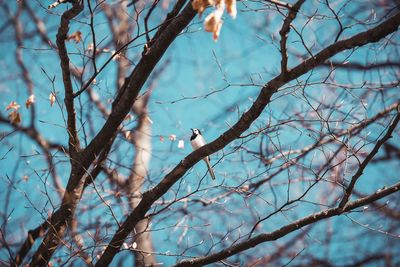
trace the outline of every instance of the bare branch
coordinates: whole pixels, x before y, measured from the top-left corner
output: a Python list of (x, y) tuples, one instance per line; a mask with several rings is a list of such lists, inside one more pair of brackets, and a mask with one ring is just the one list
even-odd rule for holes
[(357, 171), (353, 176), (349, 184), (346, 189), (343, 197), (339, 205), (339, 208), (341, 208), (345, 209), (345, 207), (349, 199), (354, 188), (355, 184), (360, 177), (363, 173), (365, 169), (374, 156), (377, 154), (381, 146), (388, 140), (392, 137), (392, 134), (400, 120), (400, 113), (398, 110), (397, 114), (393, 120), (393, 121), (389, 127), (388, 130), (384, 136), (380, 139), (378, 141), (372, 150), (360, 165)]
[(276, 240), (303, 227), (324, 219), (335, 216), (337, 216), (368, 204), (392, 194), (400, 190), (400, 182), (368, 196), (348, 203), (344, 209), (338, 207), (329, 209), (307, 216), (270, 233), (264, 233), (242, 242), (233, 245), (228, 248), (204, 257), (200, 257), (192, 260), (186, 260), (174, 265), (174, 267), (193, 266), (201, 266), (217, 262), (245, 250), (250, 249), (261, 243), (272, 241)]

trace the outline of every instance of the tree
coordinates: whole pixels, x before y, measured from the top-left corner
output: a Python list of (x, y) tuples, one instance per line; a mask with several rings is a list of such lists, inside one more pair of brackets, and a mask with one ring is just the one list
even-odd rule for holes
[[(400, 263), (396, 249), (399, 245), (399, 184), (397, 171), (399, 164), (399, 35), (400, 13), (397, 1), (357, 2), (347, 0), (327, 1), (205, 1), (129, 1), (59, 0), (46, 7), (39, 1), (2, 2), (2, 47), (4, 51), (2, 86), (4, 107), (0, 119), (2, 132), (1, 141), (2, 187), (1, 262), (6, 265), (74, 265), (107, 266), (112, 263), (141, 266), (171, 265), (180, 266), (197, 266), (216, 264), (231, 266), (294, 265), (357, 265), (376, 263), (394, 266)], [(191, 127), (200, 128), (210, 143), (193, 152), (187, 146)], [(201, 161), (208, 154), (213, 159), (217, 179), (212, 181)]]

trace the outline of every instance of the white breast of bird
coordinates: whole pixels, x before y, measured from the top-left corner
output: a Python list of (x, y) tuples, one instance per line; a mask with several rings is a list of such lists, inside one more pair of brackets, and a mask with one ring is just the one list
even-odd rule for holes
[(193, 149), (195, 149), (195, 150), (205, 145), (206, 144), (205, 140), (201, 135), (197, 135), (196, 138), (191, 141), (191, 146), (192, 144)]

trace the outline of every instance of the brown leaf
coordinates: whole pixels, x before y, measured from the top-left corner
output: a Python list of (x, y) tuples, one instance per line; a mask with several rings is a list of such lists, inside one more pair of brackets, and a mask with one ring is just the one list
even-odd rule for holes
[(214, 33), (213, 34), (213, 38), (216, 42), (217, 41), (219, 36), (223, 21), (222, 23), (222, 21), (223, 7), (220, 7), (211, 13), (207, 16), (204, 23), (205, 31)]
[(35, 101), (35, 95), (33, 94), (29, 96), (25, 104), (27, 109), (29, 109), (29, 108)]
[(193, 0), (192, 2), (192, 6), (194, 10), (196, 10), (199, 15), (200, 17), (204, 11), (209, 5), (213, 5), (215, 4), (213, 0)]
[(52, 107), (54, 103), (56, 99), (56, 98), (55, 94), (52, 92), (52, 94), (51, 92), (49, 96), (50, 104)]
[(20, 113), (16, 110), (15, 110), (9, 114), (8, 117), (12, 124), (17, 124), (21, 123), (21, 118)]
[(193, 0), (192, 5), (193, 9), (197, 11), (200, 17), (204, 11), (207, 7), (211, 5), (216, 9), (205, 18), (204, 25), (205, 31), (212, 32), (213, 34), (213, 38), (216, 42), (219, 37), (223, 22), (222, 20), (222, 16), (226, 7), (228, 14), (235, 20), (237, 13), (236, 4), (236, 0)]
[(7, 111), (11, 109), (14, 109), (12, 110), (17, 111), (20, 107), (19, 103), (18, 105), (16, 101), (12, 101), (6, 108), (6, 112)]
[(112, 50), (111, 53), (113, 57), (112, 60), (114, 61), (122, 59), (121, 58), (121, 53), (116, 53), (116, 51), (114, 50)]
[(90, 51), (94, 50), (94, 44), (93, 43), (89, 43), (88, 47), (87, 48), (88, 51)]
[(125, 131), (124, 134), (125, 138), (129, 140), (131, 139), (131, 131)]
[(81, 42), (82, 38), (82, 33), (79, 31), (77, 31), (73, 33), (67, 37), (67, 39), (68, 41), (73, 40), (77, 43)]
[(180, 149), (184, 149), (184, 144), (185, 146), (184, 141), (185, 140), (179, 140), (178, 143), (178, 148)]
[(125, 121), (129, 121), (133, 119), (134, 118), (133, 115), (132, 115), (128, 113), (125, 117), (124, 120)]
[(235, 19), (237, 14), (236, 4), (236, 0), (225, 0), (225, 2), (228, 14), (233, 18)]

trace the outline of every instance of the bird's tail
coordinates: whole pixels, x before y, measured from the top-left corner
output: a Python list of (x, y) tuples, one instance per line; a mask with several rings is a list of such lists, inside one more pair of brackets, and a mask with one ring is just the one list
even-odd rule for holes
[(205, 158), (204, 161), (206, 162), (208, 170), (212, 179), (215, 180), (215, 176), (214, 171), (208, 158)]

